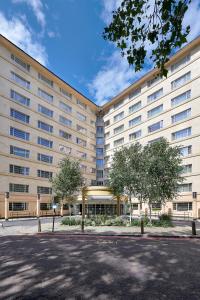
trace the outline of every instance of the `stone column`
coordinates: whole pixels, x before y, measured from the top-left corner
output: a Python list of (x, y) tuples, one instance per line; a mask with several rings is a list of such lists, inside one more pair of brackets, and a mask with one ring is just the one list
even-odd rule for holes
[(60, 216), (63, 217), (63, 202), (61, 200), (60, 209)]
[(8, 206), (9, 192), (6, 192), (5, 195), (5, 220), (8, 220)]
[(117, 199), (117, 216), (120, 216), (120, 197), (118, 194)]
[(36, 209), (36, 216), (39, 217), (40, 215), (40, 194), (37, 194), (37, 198)]

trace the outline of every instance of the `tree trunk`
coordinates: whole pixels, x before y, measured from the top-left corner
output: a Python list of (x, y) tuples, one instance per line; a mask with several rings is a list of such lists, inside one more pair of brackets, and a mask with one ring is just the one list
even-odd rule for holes
[(130, 220), (130, 224), (131, 226), (132, 218), (132, 212), (131, 199), (131, 193), (129, 196), (130, 210), (130, 217), (129, 222)]
[(151, 203), (147, 204), (149, 205), (149, 221), (151, 225), (152, 223), (152, 210)]

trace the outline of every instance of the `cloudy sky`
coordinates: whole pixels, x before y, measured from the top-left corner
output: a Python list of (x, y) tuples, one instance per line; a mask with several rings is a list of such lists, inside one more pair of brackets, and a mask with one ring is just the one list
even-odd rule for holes
[[(120, 52), (110, 43), (103, 40), (102, 35), (103, 29), (110, 20), (112, 12), (119, 4), (122, 0), (0, 0), (0, 33), (6, 37), (66, 81), (88, 97), (99, 104), (101, 104), (113, 97), (141, 76), (148, 68), (144, 69), (143, 72), (135, 74), (132, 68), (129, 67), (125, 59), (120, 56)], [(191, 4), (184, 21), (185, 25), (191, 24), (191, 32), (189, 38), (191, 40), (200, 34), (200, 11), (199, 0), (192, 0)]]

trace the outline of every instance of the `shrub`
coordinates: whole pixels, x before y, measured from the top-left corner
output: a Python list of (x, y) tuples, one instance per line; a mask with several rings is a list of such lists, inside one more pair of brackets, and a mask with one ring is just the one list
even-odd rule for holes
[(171, 221), (171, 216), (167, 214), (163, 214), (159, 216), (160, 221)]

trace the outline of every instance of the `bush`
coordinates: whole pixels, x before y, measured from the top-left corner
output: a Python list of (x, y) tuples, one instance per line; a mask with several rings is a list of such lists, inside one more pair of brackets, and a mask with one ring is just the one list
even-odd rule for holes
[(171, 216), (167, 214), (163, 214), (159, 216), (160, 221), (171, 221)]

